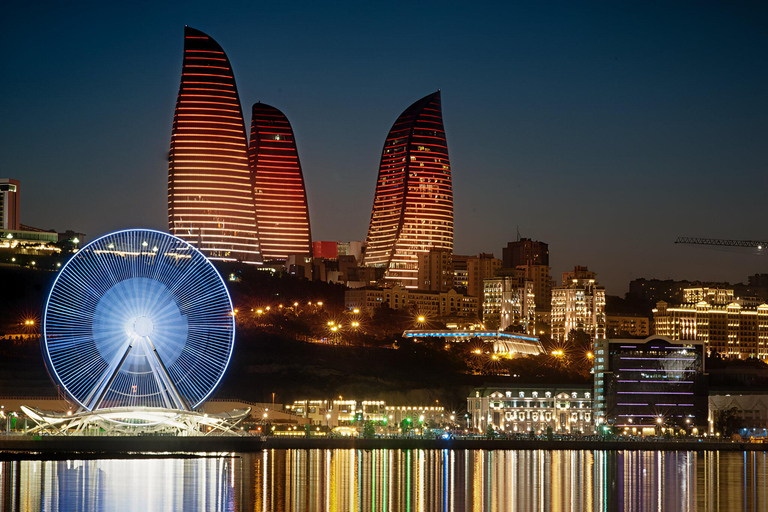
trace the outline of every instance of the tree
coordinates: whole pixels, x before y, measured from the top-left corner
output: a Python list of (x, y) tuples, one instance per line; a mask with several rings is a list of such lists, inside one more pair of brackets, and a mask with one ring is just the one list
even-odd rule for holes
[(485, 435), (486, 439), (494, 439), (496, 436), (496, 432), (492, 425), (488, 424)]
[(374, 438), (375, 436), (375, 427), (373, 422), (371, 421), (367, 421), (364, 423), (363, 432), (363, 438)]

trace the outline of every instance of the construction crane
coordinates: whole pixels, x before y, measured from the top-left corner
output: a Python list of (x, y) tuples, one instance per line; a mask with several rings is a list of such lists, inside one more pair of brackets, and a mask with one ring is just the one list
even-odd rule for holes
[(766, 248), (768, 253), (768, 241), (752, 240), (739, 240), (717, 239), (686, 237), (678, 237), (675, 241), (676, 244), (687, 244), (706, 245), (732, 247), (756, 248), (759, 250)]

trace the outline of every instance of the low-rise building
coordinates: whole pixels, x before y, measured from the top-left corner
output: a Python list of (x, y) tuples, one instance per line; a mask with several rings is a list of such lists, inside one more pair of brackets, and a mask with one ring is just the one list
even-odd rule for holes
[(709, 434), (715, 434), (723, 428), (728, 428), (729, 424), (733, 425), (742, 437), (765, 437), (768, 432), (768, 390), (749, 390), (746, 394), (744, 391), (710, 390), (708, 404), (708, 414)]
[(442, 425), (452, 419), (442, 406), (413, 406), (387, 405), (385, 401), (379, 400), (368, 400), (341, 399), (337, 400), (297, 400), (291, 405), (286, 406), (286, 412), (308, 419), (311, 425), (324, 425), (330, 428), (341, 426), (358, 426), (367, 421), (375, 422), (380, 426), (387, 426), (391, 430), (396, 430), (403, 420), (410, 420), (411, 428), (419, 428), (428, 424)]
[(480, 432), (485, 432), (489, 425), (496, 430), (508, 433), (546, 432), (548, 426), (556, 433), (594, 433), (592, 386), (588, 384), (558, 386), (536, 385), (505, 386), (476, 388), (468, 398), (467, 409), (470, 416), (470, 428)]
[(604, 423), (639, 434), (660, 434), (662, 428), (697, 430), (703, 432), (707, 424), (707, 393), (704, 345), (699, 341), (680, 341), (658, 336), (652, 336), (644, 340), (628, 339), (596, 339), (594, 351), (594, 375), (595, 417), (598, 425)]

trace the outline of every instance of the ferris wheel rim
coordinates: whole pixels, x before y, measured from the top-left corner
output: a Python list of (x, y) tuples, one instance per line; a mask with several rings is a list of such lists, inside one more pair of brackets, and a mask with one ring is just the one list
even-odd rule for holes
[[(230, 312), (234, 312), (231, 295), (225, 281), (213, 264), (197, 247), (180, 237), (168, 232), (150, 228), (127, 228), (106, 233), (86, 244), (73, 254), (69, 258), (58, 271), (46, 296), (43, 318), (43, 330), (41, 340), (46, 369), (51, 372), (56, 385), (62, 387), (66, 395), (84, 410), (92, 410), (82, 401), (67, 386), (51, 357), (48, 345), (48, 334), (49, 312), (52, 297), (61, 276), (65, 275), (65, 271), (76, 259), (80, 252), (98, 243), (106, 238), (133, 232), (143, 232), (157, 235), (171, 239), (190, 249), (193, 253), (197, 255), (212, 268), (225, 293), (226, 299)], [(221, 382), (231, 361), (234, 350), (234, 343), (236, 335), (236, 324), (234, 314), (232, 314), (230, 324), (231, 332), (228, 350), (221, 371), (206, 393), (194, 403), (189, 404), (192, 411), (208, 400), (217, 389)]]

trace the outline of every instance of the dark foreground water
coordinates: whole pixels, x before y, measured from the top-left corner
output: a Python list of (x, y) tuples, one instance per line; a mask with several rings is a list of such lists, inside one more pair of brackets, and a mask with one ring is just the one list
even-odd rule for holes
[(768, 511), (768, 454), (761, 452), (674, 452), (534, 451), (360, 450), (269, 450), (262, 453), (186, 459), (160, 459), (25, 461), (0, 463), (0, 511), (75, 510), (150, 510), (363, 511), (590, 511), (639, 510), (670, 511)]

